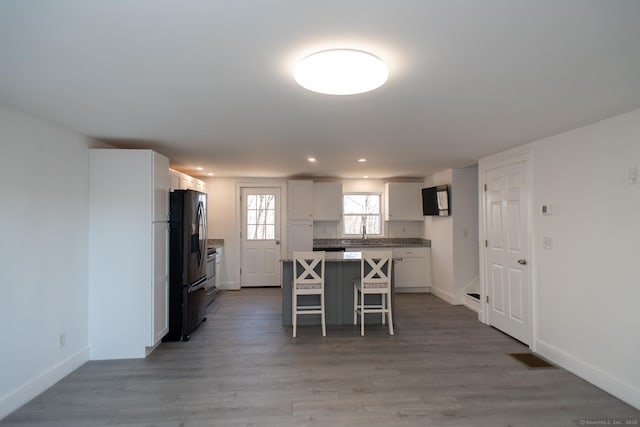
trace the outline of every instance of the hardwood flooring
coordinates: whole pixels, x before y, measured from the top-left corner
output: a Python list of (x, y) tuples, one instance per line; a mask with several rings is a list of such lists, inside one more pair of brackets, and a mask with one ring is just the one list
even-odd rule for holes
[(208, 319), (186, 343), (164, 343), (145, 360), (91, 361), (0, 422), (0, 426), (120, 427), (167, 426), (330, 426), (335, 427), (420, 426), (572, 426), (618, 420), (638, 424), (639, 411), (562, 369), (529, 369), (507, 354), (527, 351), (526, 347), (496, 330), (478, 323), (476, 314), (461, 306), (451, 306), (430, 294), (397, 294), (395, 315), (395, 336), (389, 336), (383, 325), (366, 325), (365, 337), (360, 337), (358, 326), (328, 327), (326, 339), (321, 336), (320, 326), (299, 326), (297, 339), (291, 338), (291, 328), (281, 326), (280, 288), (223, 292), (210, 307)]

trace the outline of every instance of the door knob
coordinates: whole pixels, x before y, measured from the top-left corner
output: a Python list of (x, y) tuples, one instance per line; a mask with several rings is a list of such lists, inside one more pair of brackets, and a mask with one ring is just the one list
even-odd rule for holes
[(527, 265), (527, 260), (525, 259), (520, 259), (516, 262), (518, 262), (518, 264), (523, 265)]

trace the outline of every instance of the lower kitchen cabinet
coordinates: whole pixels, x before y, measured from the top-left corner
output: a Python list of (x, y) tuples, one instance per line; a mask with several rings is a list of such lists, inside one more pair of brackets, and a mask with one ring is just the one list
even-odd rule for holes
[(313, 222), (309, 220), (307, 221), (289, 221), (287, 225), (288, 241), (287, 250), (289, 255), (291, 255), (293, 251), (312, 251), (313, 243)]
[(403, 247), (399, 248), (379, 247), (350, 247), (345, 250), (349, 252), (373, 251), (392, 250), (394, 259), (394, 280), (396, 292), (429, 292), (431, 284), (431, 252), (430, 247)]
[(424, 292), (428, 291), (431, 283), (431, 263), (430, 248), (426, 247), (408, 247), (404, 248), (393, 248), (393, 256), (398, 259), (395, 263), (395, 281), (396, 291), (407, 291)]

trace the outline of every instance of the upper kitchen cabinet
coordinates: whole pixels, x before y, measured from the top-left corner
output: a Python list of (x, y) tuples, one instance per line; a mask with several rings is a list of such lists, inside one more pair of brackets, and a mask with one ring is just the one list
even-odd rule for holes
[(422, 221), (424, 218), (422, 213), (421, 192), (421, 183), (401, 182), (394, 183), (390, 182), (385, 184), (385, 221)]
[(179, 189), (183, 190), (190, 189), (206, 193), (206, 184), (201, 180), (192, 177), (188, 175), (172, 169), (169, 169), (170, 175), (170, 191), (178, 190)]
[(342, 218), (342, 182), (313, 182), (313, 221), (340, 221)]
[(289, 179), (287, 189), (288, 220), (313, 220), (313, 199), (314, 183), (310, 180), (290, 180)]
[(169, 171), (169, 160), (165, 157), (150, 150), (91, 149), (89, 156), (89, 343), (91, 359), (144, 358), (160, 341), (168, 330), (168, 253), (169, 225), (168, 221)]

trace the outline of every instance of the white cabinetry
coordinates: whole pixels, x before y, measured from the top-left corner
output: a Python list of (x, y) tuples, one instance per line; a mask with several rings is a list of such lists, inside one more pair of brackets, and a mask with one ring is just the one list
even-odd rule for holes
[(404, 248), (393, 248), (393, 257), (398, 259), (395, 264), (395, 285), (397, 290), (410, 290), (426, 292), (429, 288), (431, 283), (431, 265), (430, 248), (424, 247), (408, 247)]
[(290, 180), (288, 183), (287, 199), (288, 211), (288, 220), (313, 220), (313, 181), (309, 180)]
[(290, 256), (293, 251), (312, 251), (313, 247), (313, 222), (310, 220), (297, 220), (288, 222), (288, 241), (287, 250)]
[(313, 244), (313, 181), (309, 180), (288, 180), (287, 201), (288, 210), (287, 215), (288, 219), (287, 224), (287, 251), (290, 255), (294, 251), (311, 251)]
[(206, 184), (201, 180), (192, 177), (188, 175), (172, 169), (170, 169), (170, 191), (181, 189), (182, 190), (190, 189), (206, 193)]
[(395, 261), (393, 274), (395, 289), (399, 292), (425, 292), (429, 291), (431, 284), (431, 253), (429, 247), (406, 247), (398, 248), (368, 247), (351, 247), (346, 249), (347, 252), (375, 251), (392, 250)]
[(385, 183), (385, 221), (422, 221), (424, 218), (422, 214), (421, 187), (421, 183)]
[(168, 330), (168, 226), (169, 162), (167, 158), (149, 150), (91, 149), (89, 157), (89, 337), (90, 359), (100, 359), (143, 358), (157, 345)]
[(313, 221), (340, 221), (342, 218), (342, 205), (343, 201), (342, 184), (341, 182), (313, 182)]

